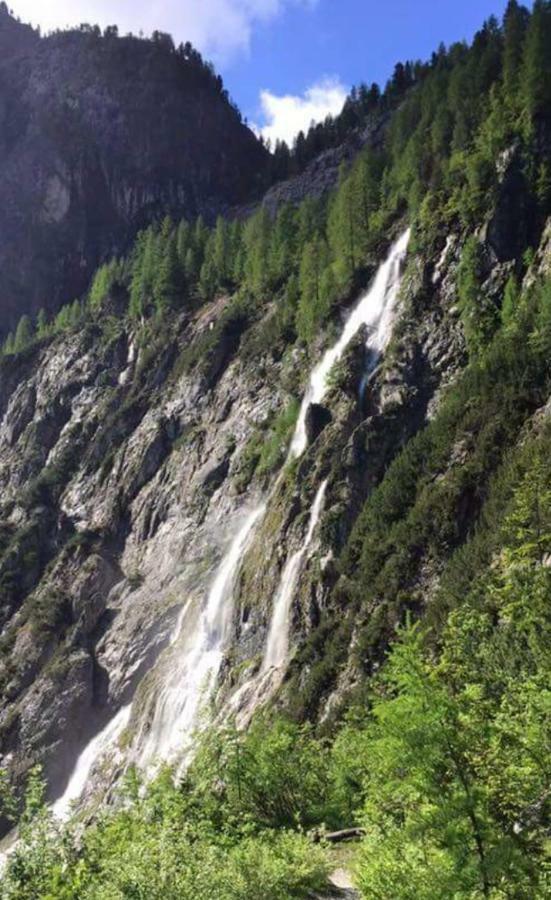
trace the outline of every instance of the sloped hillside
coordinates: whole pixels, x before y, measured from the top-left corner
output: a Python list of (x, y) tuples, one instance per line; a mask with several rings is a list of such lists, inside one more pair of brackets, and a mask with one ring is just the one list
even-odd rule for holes
[(84, 291), (94, 270), (103, 259), (126, 250), (139, 228), (166, 214), (215, 217), (217, 213), (257, 195), (267, 177), (268, 155), (229, 101), (221, 80), (190, 45), (176, 49), (168, 36), (159, 34), (152, 40), (118, 36), (113, 30), (102, 35), (97, 27), (58, 33), (43, 38), (11, 17), (3, 2), (0, 8), (0, 142), (0, 329), (4, 334), (22, 313), (36, 313), (42, 306), (52, 312)]
[[(403, 66), (375, 103), (375, 135), (349, 165), (347, 147), (331, 149), (265, 198), (251, 215), (215, 221), (165, 218), (141, 230), (127, 256), (106, 260), (81, 298), (35, 320), (24, 317), (4, 345), (0, 365), (0, 793), (5, 835), (18, 822), (19, 836), (0, 886), (6, 899), (42, 897), (280, 900), (324, 896), (335, 859), (329, 845), (345, 835), (354, 838), (347, 865), (364, 900), (542, 899), (549, 896), (550, 711), (551, 407), (551, 2), (537, 2), (531, 12), (511, 1), (503, 23), (489, 19), (472, 42), (439, 49), (428, 63)], [(332, 191), (322, 173), (340, 155), (345, 164)]]

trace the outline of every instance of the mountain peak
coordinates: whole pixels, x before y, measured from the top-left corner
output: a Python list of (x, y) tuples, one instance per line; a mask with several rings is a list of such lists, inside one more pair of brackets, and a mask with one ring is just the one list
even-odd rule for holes
[(0, 28), (0, 116), (0, 163), (3, 173), (0, 188), (0, 234), (7, 235), (0, 247), (0, 313), (4, 329), (23, 313), (34, 313), (45, 304), (51, 312), (86, 289), (92, 272), (103, 259), (125, 251), (138, 230), (164, 215), (213, 218), (230, 206), (252, 199), (263, 184), (269, 155), (261, 143), (243, 123), (240, 114), (230, 102), (221, 79), (189, 43), (176, 49), (170, 37), (159, 32), (147, 40), (89, 26), (44, 36), (14, 19), (3, 3)]

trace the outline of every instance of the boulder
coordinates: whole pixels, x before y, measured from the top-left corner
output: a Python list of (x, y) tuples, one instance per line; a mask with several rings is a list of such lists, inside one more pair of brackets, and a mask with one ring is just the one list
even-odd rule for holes
[(307, 409), (305, 424), (308, 444), (312, 444), (319, 436), (326, 427), (331, 423), (332, 419), (330, 411), (324, 406), (320, 404), (312, 403)]

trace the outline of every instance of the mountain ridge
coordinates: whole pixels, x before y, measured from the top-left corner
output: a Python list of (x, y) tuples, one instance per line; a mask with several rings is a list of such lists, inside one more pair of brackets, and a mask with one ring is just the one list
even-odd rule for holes
[(36, 314), (42, 306), (54, 314), (61, 304), (82, 295), (99, 262), (126, 251), (139, 229), (170, 212), (174, 217), (204, 215), (211, 221), (219, 213), (257, 193), (266, 179), (268, 155), (230, 103), (221, 81), (189, 44), (176, 49), (168, 36), (159, 34), (150, 40), (118, 36), (113, 28), (104, 35), (92, 27), (42, 36), (11, 18), (4, 3), (0, 15), (0, 45), (5, 46), (0, 72), (3, 141), (0, 145), (3, 174), (0, 185), (2, 250), (0, 260), (3, 329), (8, 329), (24, 313)]

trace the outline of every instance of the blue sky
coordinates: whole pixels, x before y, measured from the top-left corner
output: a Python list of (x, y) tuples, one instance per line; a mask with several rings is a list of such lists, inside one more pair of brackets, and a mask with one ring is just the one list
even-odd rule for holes
[(398, 60), (428, 57), (441, 41), (450, 42), (470, 37), (490, 14), (503, 15), (507, 0), (47, 0), (11, 0), (17, 15), (46, 29), (85, 21), (120, 25), (122, 30), (148, 34), (155, 28), (172, 32), (177, 41), (189, 39), (218, 67), (229, 90), (247, 118), (270, 137), (282, 136), (288, 139), (313, 118), (323, 118), (328, 111), (337, 112), (350, 85), (363, 81), (384, 83)]

